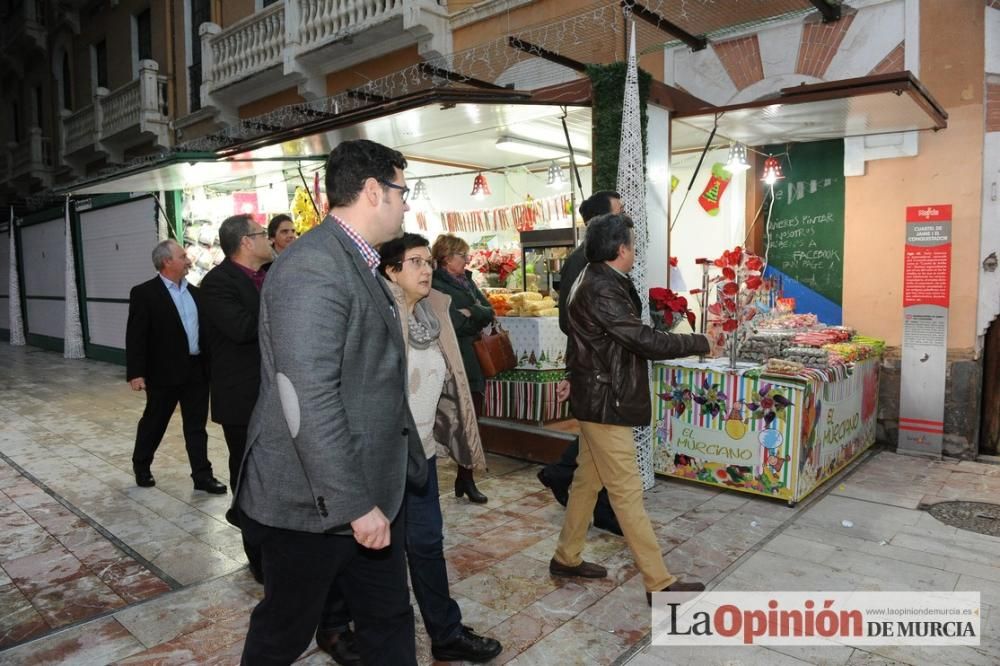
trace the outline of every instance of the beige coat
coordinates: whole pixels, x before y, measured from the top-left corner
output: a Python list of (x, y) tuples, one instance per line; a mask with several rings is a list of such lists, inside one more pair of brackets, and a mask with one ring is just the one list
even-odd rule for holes
[[(457, 338), (449, 313), (451, 298), (447, 295), (432, 289), (426, 300), (440, 323), (439, 343), (449, 372), (444, 384), (438, 405), (434, 429), (434, 439), (445, 446), (457, 464), (465, 468), (486, 469), (486, 464), (470, 389)], [(387, 284), (397, 303), (405, 346), (408, 350), (408, 311), (403, 289), (387, 279)]]

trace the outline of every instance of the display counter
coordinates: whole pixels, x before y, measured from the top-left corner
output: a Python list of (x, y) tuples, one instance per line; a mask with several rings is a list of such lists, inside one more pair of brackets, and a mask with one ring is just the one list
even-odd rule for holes
[(567, 339), (558, 327), (558, 317), (540, 317), (497, 317), (498, 322), (508, 332), (518, 363), (516, 369), (487, 380), (484, 405), (484, 416), (533, 422), (539, 424), (569, 417), (569, 404), (556, 401), (556, 386), (565, 374), (565, 352)]
[(702, 362), (682, 359), (654, 364), (654, 472), (665, 475), (781, 499), (793, 504), (801, 500), (875, 442), (880, 358), (876, 356), (826, 370), (806, 370), (797, 375), (767, 374), (763, 365), (749, 364), (731, 371), (725, 359)]

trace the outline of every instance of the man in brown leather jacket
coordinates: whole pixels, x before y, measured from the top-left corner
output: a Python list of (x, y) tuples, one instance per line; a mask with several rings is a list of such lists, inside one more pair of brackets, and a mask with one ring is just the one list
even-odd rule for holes
[(635, 260), (633, 222), (626, 215), (606, 214), (591, 220), (586, 232), (586, 251), (589, 264), (569, 295), (569, 327), (567, 365), (569, 373), (571, 410), (581, 427), (578, 465), (570, 491), (564, 523), (549, 572), (554, 576), (602, 578), (608, 574), (603, 566), (583, 561), (581, 555), (591, 515), (601, 486), (605, 486), (629, 547), (645, 582), (648, 603), (656, 591), (703, 591), (703, 583), (683, 583), (669, 573), (643, 503), (642, 484), (636, 461), (632, 427), (651, 424), (651, 402), (647, 361), (709, 353), (709, 343), (706, 336), (666, 333), (643, 324), (628, 274)]

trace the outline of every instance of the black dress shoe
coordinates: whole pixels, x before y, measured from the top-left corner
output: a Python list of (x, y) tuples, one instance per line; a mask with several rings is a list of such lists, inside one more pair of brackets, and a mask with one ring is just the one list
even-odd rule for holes
[(151, 487), (155, 486), (155, 479), (149, 470), (139, 471), (141, 470), (135, 470), (135, 478), (137, 486), (142, 487)]
[(502, 645), (495, 639), (478, 635), (468, 627), (462, 626), (458, 635), (449, 642), (439, 645), (432, 645), (432, 655), (436, 661), (463, 661), (477, 663), (482, 663), (491, 660), (502, 652)]
[[(700, 582), (685, 582), (677, 581), (659, 591), (664, 592), (672, 592), (676, 593), (683, 592), (703, 592), (706, 588), (705, 584)], [(646, 592), (647, 603), (651, 606), (652, 602), (652, 592)]]
[(362, 666), (362, 661), (356, 649), (354, 633), (349, 628), (341, 632), (318, 629), (316, 635), (316, 641), (319, 648), (332, 657), (335, 662), (344, 666)]
[(209, 477), (208, 479), (194, 482), (194, 489), (207, 492), (211, 494), (225, 494), (227, 491), (227, 486), (223, 484), (213, 477)]

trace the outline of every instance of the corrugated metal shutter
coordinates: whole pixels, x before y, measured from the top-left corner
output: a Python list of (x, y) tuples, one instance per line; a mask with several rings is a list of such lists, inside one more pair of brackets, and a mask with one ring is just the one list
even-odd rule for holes
[(21, 228), (21, 253), (23, 261), (24, 289), (27, 313), (26, 329), (28, 333), (62, 339), (64, 335), (65, 321), (65, 221), (58, 219)]
[(151, 251), (158, 241), (155, 204), (153, 198), (145, 198), (123, 204), (82, 212), (80, 218), (84, 283), (88, 328), (88, 339), (90, 343), (124, 350), (129, 291), (134, 285), (147, 280), (155, 274), (151, 261)]

